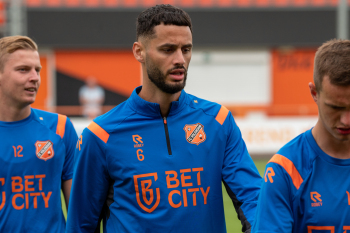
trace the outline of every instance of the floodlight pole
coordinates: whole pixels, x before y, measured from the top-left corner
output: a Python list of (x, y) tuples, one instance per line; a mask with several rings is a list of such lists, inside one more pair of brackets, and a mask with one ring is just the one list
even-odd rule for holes
[(13, 35), (25, 35), (27, 34), (26, 25), (26, 12), (25, 5), (23, 0), (11, 0), (7, 2), (9, 3), (8, 12), (8, 34), (12, 36)]
[(348, 12), (348, 7), (347, 0), (339, 0), (337, 11), (337, 38), (340, 39), (349, 39), (348, 28), (348, 23), (349, 19)]

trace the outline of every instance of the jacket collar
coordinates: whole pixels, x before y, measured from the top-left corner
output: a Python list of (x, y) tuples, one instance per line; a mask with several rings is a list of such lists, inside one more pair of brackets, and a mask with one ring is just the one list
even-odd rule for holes
[[(160, 108), (160, 104), (156, 103), (149, 102), (139, 97), (138, 92), (139, 94), (143, 86), (139, 86), (133, 91), (129, 99), (128, 98), (128, 102), (133, 109), (133, 110), (142, 115), (151, 116), (161, 117)], [(170, 111), (168, 116), (170, 116), (174, 115), (178, 113), (185, 107), (187, 98), (187, 93), (183, 90), (182, 90), (178, 101), (173, 101), (171, 104)]]

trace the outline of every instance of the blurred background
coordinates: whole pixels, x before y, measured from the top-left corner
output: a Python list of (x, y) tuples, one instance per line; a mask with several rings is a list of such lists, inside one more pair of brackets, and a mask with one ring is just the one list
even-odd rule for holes
[(42, 83), (34, 107), (68, 115), (73, 121), (79, 134), (92, 118), (82, 118), (84, 111), (79, 94), (81, 88), (90, 77), (94, 77), (96, 84), (104, 90), (103, 105), (100, 112), (104, 113), (128, 98), (134, 88), (141, 85), (141, 66), (134, 58), (131, 50), (135, 37), (135, 19), (142, 10), (156, 4), (169, 3), (185, 9), (192, 18), (194, 47), (192, 59), (189, 69), (186, 91), (199, 97), (223, 104), (232, 112), (242, 132), (243, 137), (252, 156), (271, 156), (285, 143), (300, 133), (312, 127), (317, 121), (317, 107), (309, 94), (308, 83), (312, 81), (314, 52), (322, 43), (333, 38), (347, 38), (349, 17), (347, 7), (349, 0), (0, 0), (0, 32), (2, 36), (22, 34), (33, 38), (39, 45), (43, 69), (41, 73)]
[[(89, 78), (93, 77), (96, 83), (104, 91), (100, 113), (104, 113), (128, 98), (135, 87), (141, 85), (141, 66), (134, 58), (131, 50), (135, 37), (135, 19), (142, 10), (156, 4), (167, 3), (178, 6), (188, 12), (192, 19), (194, 49), (188, 75), (187, 92), (224, 105), (231, 111), (241, 131), (249, 151), (262, 174), (267, 160), (284, 144), (299, 134), (311, 128), (317, 121), (317, 107), (309, 94), (308, 84), (313, 78), (314, 52), (323, 42), (335, 38), (348, 39), (348, 4), (350, 0), (0, 0), (0, 36), (17, 35), (28, 35), (38, 43), (43, 68), (41, 74), (42, 82), (36, 102), (32, 106), (37, 108), (65, 114), (71, 117), (79, 135), (92, 119), (85, 116), (79, 92)], [(225, 211), (229, 219), (236, 218), (231, 201), (225, 196)], [(239, 224), (231, 226), (232, 221), (227, 220), (228, 232), (239, 232)], [(230, 205), (231, 210), (226, 209), (226, 205)]]

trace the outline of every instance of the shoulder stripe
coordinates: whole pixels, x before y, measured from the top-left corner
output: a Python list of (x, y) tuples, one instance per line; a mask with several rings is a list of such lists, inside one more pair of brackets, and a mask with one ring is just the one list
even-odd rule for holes
[(87, 128), (98, 137), (104, 142), (107, 143), (108, 139), (109, 139), (109, 135), (104, 129), (94, 122), (92, 122)]
[(278, 164), (282, 166), (290, 176), (294, 185), (298, 190), (301, 184), (302, 184), (303, 180), (300, 174), (296, 168), (292, 161), (285, 157), (281, 155), (277, 154), (275, 154), (270, 160), (268, 163), (272, 162)]
[(65, 127), (67, 119), (67, 116), (59, 114), (58, 115), (58, 120), (57, 124), (56, 133), (57, 134), (62, 138), (63, 138), (65, 131)]
[(215, 119), (222, 125), (224, 122), (229, 112), (229, 111), (226, 107), (222, 106), (221, 107), (221, 108), (218, 113)]

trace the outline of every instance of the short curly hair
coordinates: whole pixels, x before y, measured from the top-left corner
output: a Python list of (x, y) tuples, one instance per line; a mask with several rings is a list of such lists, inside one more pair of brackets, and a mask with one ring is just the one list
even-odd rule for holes
[(136, 40), (138, 41), (140, 37), (151, 38), (155, 34), (154, 27), (162, 23), (165, 25), (188, 26), (192, 32), (192, 25), (190, 16), (183, 10), (168, 4), (161, 4), (147, 9), (140, 13), (137, 19), (136, 26)]
[(315, 55), (314, 70), (314, 82), (316, 87), (316, 91), (319, 92), (322, 90), (322, 82), (324, 77), (328, 76), (332, 84), (342, 86), (350, 86), (350, 41), (348, 40), (333, 39), (326, 42), (319, 47)]

